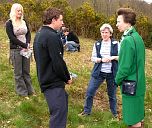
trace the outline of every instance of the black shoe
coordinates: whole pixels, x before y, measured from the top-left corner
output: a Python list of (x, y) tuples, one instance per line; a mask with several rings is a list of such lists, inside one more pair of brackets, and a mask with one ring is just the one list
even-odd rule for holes
[(80, 116), (89, 116), (91, 114), (87, 113), (85, 113), (84, 111), (79, 114), (77, 115)]
[(113, 116), (114, 118), (118, 118), (118, 114), (114, 114)]
[(78, 51), (79, 53), (80, 51), (80, 45), (77, 47)]
[(112, 121), (119, 121), (119, 119), (118, 114), (114, 114), (116, 115), (113, 115)]

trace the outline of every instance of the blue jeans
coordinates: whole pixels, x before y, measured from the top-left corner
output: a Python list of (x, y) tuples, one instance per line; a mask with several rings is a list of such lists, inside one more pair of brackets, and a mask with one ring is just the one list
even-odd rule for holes
[(100, 84), (102, 84), (106, 78), (107, 87), (107, 91), (109, 99), (110, 109), (113, 115), (115, 116), (117, 114), (117, 110), (116, 106), (117, 102), (116, 97), (116, 89), (117, 87), (114, 81), (114, 77), (113, 77), (112, 73), (106, 73), (100, 72), (100, 74), (98, 78), (91, 77), (91, 78), (86, 94), (86, 98), (84, 108), (84, 112), (88, 114), (92, 113), (91, 112), (92, 107), (93, 103), (93, 98), (95, 95), (97, 89), (99, 88)]
[(77, 51), (79, 46), (79, 44), (78, 44), (73, 41), (67, 41), (66, 43), (67, 51)]

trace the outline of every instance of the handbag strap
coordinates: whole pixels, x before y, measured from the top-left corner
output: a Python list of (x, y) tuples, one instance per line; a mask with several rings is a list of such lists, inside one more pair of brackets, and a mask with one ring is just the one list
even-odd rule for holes
[(136, 78), (138, 84), (138, 71), (137, 58), (137, 51), (135, 37), (134, 39), (133, 35), (130, 34), (131, 37), (133, 38), (135, 46), (135, 52), (136, 64)]

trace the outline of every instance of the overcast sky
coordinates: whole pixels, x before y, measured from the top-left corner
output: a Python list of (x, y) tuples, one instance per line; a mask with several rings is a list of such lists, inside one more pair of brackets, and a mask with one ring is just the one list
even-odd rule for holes
[(148, 3), (152, 3), (152, 0), (143, 0), (146, 1)]

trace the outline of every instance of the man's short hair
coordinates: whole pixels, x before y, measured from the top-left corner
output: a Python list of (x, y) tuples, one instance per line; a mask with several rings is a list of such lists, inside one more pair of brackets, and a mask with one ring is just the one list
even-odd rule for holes
[(43, 19), (41, 20), (43, 20), (43, 24), (46, 25), (53, 23), (52, 22), (53, 17), (54, 19), (58, 19), (60, 15), (64, 14), (63, 13), (60, 9), (56, 8), (48, 8), (48, 9), (44, 11), (43, 15)]

